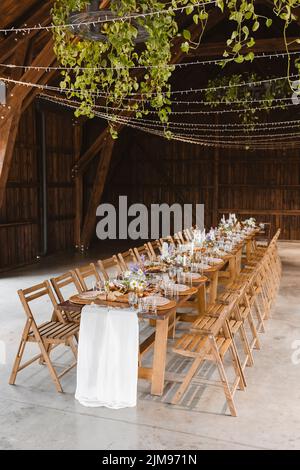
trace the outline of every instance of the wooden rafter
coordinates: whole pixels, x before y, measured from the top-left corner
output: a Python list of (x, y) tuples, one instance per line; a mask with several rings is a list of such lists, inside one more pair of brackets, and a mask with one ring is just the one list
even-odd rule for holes
[[(7, 37), (0, 39), (0, 63), (4, 63), (20, 46), (24, 42), (32, 39), (38, 32), (38, 30), (32, 30), (24, 36), (15, 37), (17, 36), (12, 33)], [(51, 20), (49, 13), (54, 1), (50, 0), (42, 3), (45, 3), (37, 9), (36, 12), (26, 19), (25, 22), (28, 28), (32, 27), (38, 24), (41, 24), (41, 26), (46, 26), (50, 24)]]
[[(2, 206), (4, 199), (5, 189), (11, 163), (13, 152), (19, 121), (23, 107), (23, 103), (28, 97), (31, 94), (31, 102), (36, 95), (31, 93), (31, 87), (17, 84), (10, 90), (7, 105), (3, 113), (3, 118), (0, 123), (0, 207)], [(31, 65), (51, 66), (54, 62), (56, 58), (53, 49), (53, 40), (51, 38), (38, 55)], [(45, 71), (30, 69), (21, 76), (21, 82), (38, 83), (45, 75)], [(27, 104), (31, 103), (27, 99)]]

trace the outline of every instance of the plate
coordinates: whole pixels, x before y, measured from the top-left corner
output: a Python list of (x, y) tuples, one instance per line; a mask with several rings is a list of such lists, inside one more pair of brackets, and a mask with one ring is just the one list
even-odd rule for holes
[(176, 284), (176, 287), (179, 292), (182, 292), (190, 289), (189, 286), (187, 286), (183, 284)]
[(168, 305), (166, 304), (170, 303), (170, 300), (161, 296), (155, 296), (151, 295), (153, 296), (148, 296), (143, 298), (144, 302), (144, 303), (149, 304), (153, 303), (153, 301), (156, 301), (156, 306), (158, 307)]
[(218, 264), (223, 262), (223, 260), (219, 258), (210, 258), (208, 259), (209, 263), (214, 264)]
[(83, 300), (89, 300), (97, 298), (101, 293), (101, 291), (90, 291), (86, 292), (83, 292), (79, 294), (78, 295), (79, 298)]

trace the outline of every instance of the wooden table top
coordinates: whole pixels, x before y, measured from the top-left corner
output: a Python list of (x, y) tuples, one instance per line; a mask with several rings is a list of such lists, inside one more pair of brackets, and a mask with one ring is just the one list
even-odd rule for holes
[[(198, 293), (198, 287), (191, 287), (186, 295), (180, 295), (178, 301), (172, 301), (170, 308), (161, 310), (158, 309), (157, 314), (149, 313), (138, 313), (139, 318), (143, 319), (147, 319), (160, 320), (168, 318), (171, 314), (185, 302)], [(58, 310), (68, 312), (76, 312), (80, 313), (82, 309), (85, 305), (74, 303), (69, 300), (65, 300), (67, 301), (62, 302), (57, 305)], [(108, 305), (103, 301), (98, 305), (104, 305), (102, 306)], [(205, 283), (206, 281), (202, 280), (199, 284), (200, 285)], [(118, 303), (116, 302), (115, 308), (118, 308)]]

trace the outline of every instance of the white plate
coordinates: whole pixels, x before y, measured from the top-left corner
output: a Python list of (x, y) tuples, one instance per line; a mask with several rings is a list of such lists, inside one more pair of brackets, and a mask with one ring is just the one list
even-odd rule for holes
[(97, 296), (101, 294), (101, 291), (88, 291), (90, 292), (85, 292), (78, 294), (78, 297), (82, 299), (93, 299), (97, 297)]
[(222, 263), (223, 261), (222, 259), (218, 258), (209, 258), (209, 263), (216, 264)]
[(183, 284), (176, 284), (176, 288), (177, 288), (179, 292), (185, 291), (190, 289), (189, 286), (187, 286)]
[[(192, 273), (186, 272), (188, 273), (183, 273), (183, 275), (186, 275), (184, 276), (189, 277), (193, 279), (199, 278), (201, 276), (200, 273)], [(209, 266), (208, 267), (209, 269)]]
[(160, 306), (168, 304), (170, 301), (170, 300), (160, 296), (147, 296), (149, 297), (144, 297), (144, 299), (143, 299), (146, 304), (150, 304), (154, 302), (152, 301), (155, 301), (157, 306)]

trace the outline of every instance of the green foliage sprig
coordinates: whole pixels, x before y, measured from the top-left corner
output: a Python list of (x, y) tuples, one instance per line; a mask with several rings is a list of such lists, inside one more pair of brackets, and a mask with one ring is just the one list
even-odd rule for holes
[[(263, 28), (269, 28), (272, 24), (272, 18), (258, 14), (256, 0), (216, 0), (214, 7), (209, 0), (171, 0), (167, 4), (157, 0), (111, 0), (109, 8), (120, 17), (120, 21), (103, 23), (101, 31), (106, 37), (106, 41), (94, 41), (77, 36), (66, 24), (70, 13), (85, 10), (92, 0), (56, 0), (52, 13), (54, 26), (54, 34), (55, 52), (60, 63), (71, 70), (64, 71), (61, 86), (67, 93), (68, 97), (76, 97), (80, 103), (75, 115), (94, 116), (93, 109), (95, 103), (101, 96), (110, 114), (116, 114), (121, 111), (135, 112), (136, 117), (143, 117), (151, 108), (157, 111), (160, 121), (167, 126), (171, 108), (170, 78), (174, 69), (171, 65), (171, 49), (174, 38), (178, 35), (182, 36), (181, 48), (184, 53), (188, 53), (190, 49), (196, 49), (200, 44), (211, 13), (217, 8), (223, 12), (232, 26), (223, 55), (222, 66), (234, 61), (241, 64), (254, 59), (255, 32)], [(291, 87), (295, 92), (295, 86), (289, 78), (291, 74), (291, 58), (289, 54), (288, 29), (291, 24), (300, 21), (296, 12), (300, 5), (300, 0), (273, 0), (273, 12), (282, 22), (283, 35), (288, 55), (288, 65), (287, 76)], [(124, 20), (124, 15), (133, 15), (137, 13), (148, 14), (135, 20), (148, 32), (144, 47), (136, 47), (135, 40), (138, 32), (136, 26), (130, 19)], [(176, 14), (179, 8), (191, 17), (196, 27), (179, 31)], [(300, 59), (296, 59), (295, 64), (300, 76)], [(140, 101), (134, 101), (134, 93), (138, 95)], [(117, 135), (112, 125), (111, 129), (113, 137)], [(137, 71), (132, 68), (139, 66), (145, 67)], [(300, 94), (300, 85), (297, 85), (297, 90)], [(295, 41), (300, 43), (300, 38)]]
[[(268, 113), (271, 106), (275, 104), (275, 101), (282, 98), (286, 98), (290, 90), (288, 80), (272, 81), (260, 83), (263, 79), (255, 73), (250, 74), (234, 74), (230, 76), (220, 76), (208, 82), (208, 88), (205, 92), (205, 97), (208, 107), (216, 108), (223, 104), (231, 105), (232, 108), (244, 110), (238, 113), (241, 122), (254, 125), (258, 120), (258, 112), (255, 107), (263, 108)], [(281, 101), (281, 108), (285, 109), (285, 103)], [(244, 86), (243, 83), (254, 83), (249, 86)], [(254, 101), (261, 101), (258, 106)]]

